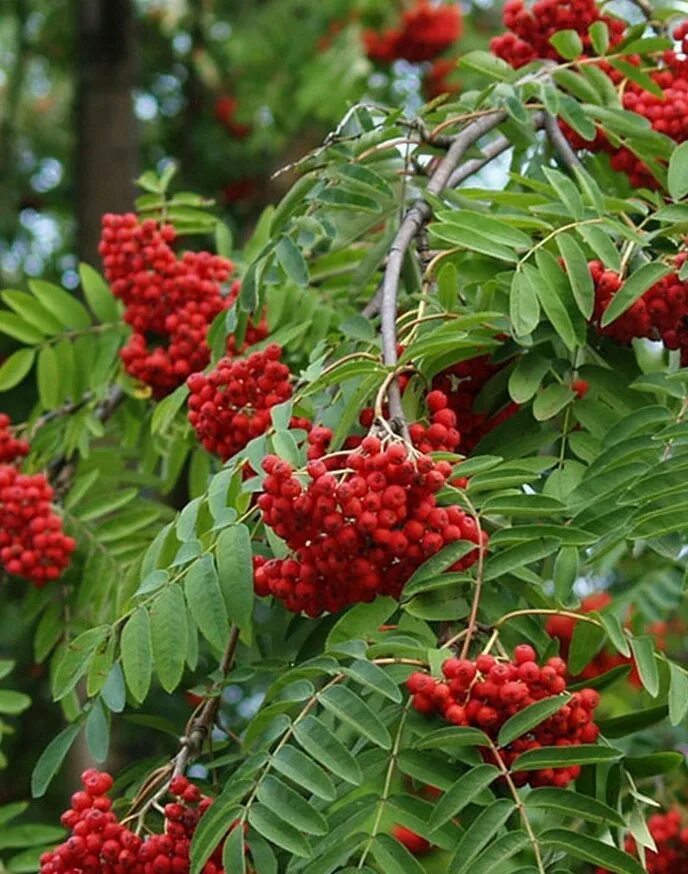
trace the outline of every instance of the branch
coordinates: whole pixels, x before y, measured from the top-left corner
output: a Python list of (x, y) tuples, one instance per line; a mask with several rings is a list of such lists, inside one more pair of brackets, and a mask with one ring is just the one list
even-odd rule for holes
[(556, 117), (548, 113), (545, 116), (544, 123), (548, 138), (555, 151), (566, 167), (572, 172), (577, 169), (582, 169), (582, 164), (561, 130)]
[[(430, 203), (421, 199), (414, 204), (405, 215), (390, 248), (381, 288), (381, 330), (384, 365), (393, 367), (397, 365), (396, 335), (397, 298), (404, 257), (412, 242), (431, 213)], [(452, 144), (430, 179), (426, 192), (431, 195), (439, 195), (449, 183), (451, 177), (467, 150), (485, 134), (499, 125), (508, 117), (506, 111), (497, 110), (469, 124), (455, 137)], [(395, 379), (389, 387), (389, 408), (391, 420), (406, 437), (407, 431), (401, 403), (401, 396), (398, 383)]]
[[(181, 747), (174, 759), (172, 777), (183, 774), (187, 767), (202, 751), (205, 740), (209, 736), (216, 719), (220, 703), (220, 695), (218, 694), (206, 700), (201, 709), (198, 716), (192, 720), (191, 724), (185, 735), (181, 740)], [(239, 630), (237, 626), (232, 626), (228, 642), (219, 667), (222, 679), (226, 678), (233, 664), (239, 637)]]

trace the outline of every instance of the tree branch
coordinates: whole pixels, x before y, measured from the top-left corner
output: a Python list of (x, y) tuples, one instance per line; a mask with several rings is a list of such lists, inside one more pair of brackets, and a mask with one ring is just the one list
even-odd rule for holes
[(562, 131), (555, 116), (547, 113), (544, 118), (544, 123), (548, 138), (555, 151), (566, 167), (571, 171), (582, 168), (582, 164), (575, 152), (567, 140)]
[[(181, 747), (174, 759), (172, 777), (183, 774), (189, 764), (199, 756), (216, 720), (220, 704), (220, 695), (218, 694), (206, 700), (202, 706), (198, 715), (192, 721), (185, 735), (181, 740)], [(232, 626), (228, 642), (219, 667), (222, 679), (226, 678), (232, 666), (239, 639), (239, 630), (237, 626)]]

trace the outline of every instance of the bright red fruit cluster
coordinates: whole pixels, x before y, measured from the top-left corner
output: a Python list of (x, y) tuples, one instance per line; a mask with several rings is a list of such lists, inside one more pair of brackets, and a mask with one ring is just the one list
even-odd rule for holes
[(461, 12), (457, 4), (433, 4), (428, 0), (416, 0), (415, 5), (404, 12), (398, 26), (380, 32), (372, 30), (365, 31), (363, 36), (366, 53), (372, 60), (382, 63), (390, 63), (398, 59), (404, 59), (415, 64), (434, 59), (461, 36), (462, 26)]
[(438, 390), (446, 395), (448, 408), (456, 414), (456, 426), (461, 434), (461, 448), (464, 453), (469, 454), (484, 436), (518, 411), (518, 404), (510, 402), (493, 414), (474, 410), (477, 398), (487, 382), (504, 367), (504, 363), (494, 363), (489, 355), (482, 355), (456, 364), (436, 376), (433, 380), (433, 389)]
[[(683, 816), (679, 809), (675, 808), (665, 813), (655, 814), (650, 817), (647, 822), (648, 828), (657, 846), (657, 851), (646, 850), (645, 861), (648, 874), (678, 874), (682, 871), (688, 871), (688, 827), (683, 825)], [(636, 851), (636, 842), (630, 834), (625, 840), (625, 848), (627, 852), (632, 853)], [(605, 869), (597, 868), (597, 874), (612, 874)]]
[(19, 458), (28, 454), (30, 449), (29, 444), (26, 440), (15, 437), (10, 428), (10, 418), (5, 414), (0, 413), (0, 464), (10, 464), (16, 462)]
[[(688, 283), (679, 279), (678, 273), (672, 272), (653, 285), (620, 316), (604, 328), (600, 327), (600, 320), (616, 294), (623, 287), (623, 281), (617, 273), (607, 269), (598, 261), (591, 261), (589, 268), (595, 287), (595, 306), (593, 320), (601, 333), (621, 343), (629, 343), (633, 337), (661, 340), (668, 349), (680, 350), (682, 366), (688, 366)], [(676, 257), (675, 264), (678, 269), (688, 257), (684, 252)]]
[[(451, 464), (418, 454), (396, 440), (384, 444), (376, 436), (368, 435), (357, 451), (310, 460), (305, 471), (310, 481), (304, 486), (289, 464), (276, 456), (267, 456), (262, 464), (267, 474), (258, 503), (265, 521), (287, 544), (294, 554), (290, 558), (258, 562), (255, 571), (255, 591), (260, 595), (272, 595), (283, 601), (289, 610), (314, 616), (340, 610), (351, 603), (371, 601), (378, 595), (399, 596), (406, 581), (424, 561), (450, 543), (461, 539), (486, 544), (487, 538), (474, 519), (455, 507), (437, 507), (435, 496), (451, 473)], [(308, 440), (318, 452), (332, 437), (326, 428), (313, 428)], [(457, 570), (470, 566), (478, 556), (474, 549), (452, 567)]]
[(538, 0), (529, 7), (524, 0), (507, 0), (503, 9), (503, 21), (509, 32), (494, 38), (491, 42), (492, 52), (517, 68), (538, 59), (560, 60), (560, 56), (549, 39), (560, 30), (574, 30), (579, 34), (586, 54), (591, 44), (588, 29), (594, 22), (603, 21), (609, 29), (611, 46), (620, 41), (626, 26), (623, 21), (600, 13), (595, 0)]
[[(112, 810), (112, 802), (108, 795), (114, 779), (107, 773), (87, 769), (81, 778), (84, 789), (71, 796), (71, 808), (61, 815), (61, 823), (72, 832), (63, 844), (41, 856), (39, 874), (188, 874), (190, 843), (199, 820), (212, 803), (212, 799), (203, 796), (198, 788), (182, 776), (174, 777), (168, 790), (175, 800), (164, 806), (165, 819), (162, 833), (148, 833), (144, 839), (122, 824)], [(221, 844), (203, 868), (203, 874), (224, 874), (221, 861), (222, 849)]]
[(124, 302), (126, 308), (124, 318), (134, 331), (120, 355), (129, 374), (150, 386), (155, 397), (163, 397), (185, 381), (190, 374), (204, 368), (210, 360), (210, 351), (206, 341), (208, 327), (216, 315), (229, 306), (238, 292), (238, 283), (229, 297), (223, 297), (220, 284), (227, 280), (234, 266), (229, 260), (207, 252), (185, 252), (179, 259), (171, 247), (176, 232), (171, 225), (161, 225), (151, 219), (140, 221), (134, 213), (121, 215), (107, 214), (103, 217), (103, 229), (99, 249), (113, 294)]
[(207, 450), (226, 460), (242, 449), (254, 438), (267, 431), (271, 423), (270, 411), (272, 407), (289, 399), (292, 394), (289, 368), (280, 361), (282, 347), (272, 344), (263, 351), (253, 353), (244, 359), (222, 358), (209, 374), (197, 373), (191, 375), (187, 382), (191, 393), (188, 401), (189, 419), (199, 439)]
[(22, 474), (16, 465), (20, 458), (28, 453), (30, 447), (26, 441), (14, 437), (9, 429), (10, 419), (5, 415), (0, 413), (0, 562), (7, 573), (25, 578), (33, 583), (37, 588), (41, 588), (49, 581), (57, 579), (69, 563), (69, 559), (76, 546), (74, 539), (64, 534), (60, 517), (53, 512), (51, 505), (53, 491), (45, 475), (41, 473), (32, 475)]
[[(537, 665), (535, 652), (531, 646), (524, 644), (515, 648), (513, 662), (497, 661), (492, 655), (482, 654), (474, 661), (452, 657), (441, 665), (445, 681), (438, 681), (423, 672), (412, 673), (406, 684), (413, 697), (413, 705), (419, 712), (428, 714), (437, 713), (453, 725), (478, 727), (495, 741), (500, 728), (510, 717), (537, 701), (565, 692), (567, 665), (560, 657), (550, 658), (544, 666)], [(522, 752), (547, 746), (569, 746), (596, 742), (600, 730), (593, 721), (593, 713), (599, 702), (599, 694), (593, 689), (584, 689), (577, 692), (552, 716), (523, 736), (500, 749), (500, 756), (508, 768), (512, 766)], [(581, 767), (575, 765), (564, 768), (513, 772), (512, 778), (517, 785), (543, 786), (548, 785), (563, 787), (578, 777)], [(480, 750), (486, 761), (492, 761), (493, 753), (488, 747)]]

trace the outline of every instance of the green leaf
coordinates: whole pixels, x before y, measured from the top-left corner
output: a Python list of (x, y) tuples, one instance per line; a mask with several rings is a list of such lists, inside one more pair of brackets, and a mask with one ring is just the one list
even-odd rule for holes
[(404, 600), (422, 589), (421, 583), (438, 576), (444, 571), (471, 551), (476, 548), (476, 544), (469, 541), (460, 540), (449, 544), (423, 563), (412, 575), (404, 586), (403, 593)]
[(526, 734), (533, 728), (552, 716), (571, 700), (571, 694), (562, 694), (549, 697), (531, 704), (509, 718), (502, 726), (498, 734), (497, 743), (500, 747), (505, 747), (518, 738)]
[(152, 670), (152, 655), (150, 622), (148, 613), (145, 607), (140, 606), (134, 612), (125, 625), (121, 635), (121, 640), (120, 644), (123, 670), (127, 685), (135, 700), (140, 703), (145, 699), (150, 686)]
[(614, 296), (602, 316), (600, 324), (605, 327), (614, 321), (620, 316), (655, 283), (671, 272), (671, 268), (655, 262), (642, 265), (626, 280), (620, 289)]
[(398, 686), (380, 666), (363, 659), (357, 659), (347, 667), (342, 668), (343, 673), (365, 686), (370, 688), (396, 703), (401, 703), (402, 696)]
[(669, 662), (670, 676), (670, 683), (668, 697), (670, 722), (674, 726), (679, 725), (685, 717), (688, 710), (688, 675), (684, 669), (672, 662)]
[(607, 25), (604, 21), (596, 21), (587, 29), (594, 49), (597, 54), (601, 56), (605, 55), (609, 46), (609, 31)]
[(604, 630), (589, 622), (583, 621), (575, 624), (568, 657), (568, 669), (571, 675), (578, 675), (598, 652), (603, 641), (606, 637)]
[(527, 272), (516, 270), (513, 276), (509, 297), (510, 317), (516, 336), (525, 336), (531, 333), (537, 326), (540, 320), (540, 306), (535, 286)]
[(387, 597), (377, 598), (370, 603), (363, 603), (355, 605), (338, 619), (333, 626), (327, 638), (326, 647), (330, 648), (348, 640), (365, 638), (369, 632), (370, 628), (376, 628), (385, 623), (398, 608), (398, 602), (394, 599)]
[(66, 646), (54, 671), (52, 679), (52, 694), (55, 701), (60, 700), (72, 690), (87, 671), (91, 659), (97, 649), (108, 636), (110, 632), (110, 626), (102, 625), (84, 632)]
[(42, 342), (44, 338), (44, 333), (26, 320), (8, 311), (0, 311), (0, 332), (17, 340), (31, 345)]
[(84, 306), (79, 302), (75, 296), (55, 284), (41, 280), (31, 280), (28, 287), (44, 306), (67, 328), (74, 330), (83, 330), (89, 328), (92, 323), (90, 315)]
[(549, 41), (563, 59), (574, 60), (580, 57), (583, 51), (583, 43), (577, 31), (570, 29), (566, 29), (557, 32), (550, 37)]
[(642, 684), (647, 691), (652, 697), (657, 697), (659, 690), (659, 675), (655, 659), (655, 652), (653, 640), (650, 636), (643, 636), (639, 637), (630, 637), (630, 643), (631, 649)]
[(532, 280), (542, 307), (547, 317), (562, 341), (571, 352), (577, 346), (577, 337), (568, 311), (561, 293), (563, 288), (562, 283), (565, 278), (557, 261), (551, 253), (539, 250), (536, 256), (538, 272), (529, 264), (524, 268)]
[(574, 817), (605, 824), (611, 824), (623, 827), (625, 823), (623, 818), (616, 810), (592, 797), (569, 790), (552, 787), (534, 788), (525, 798), (526, 807), (539, 808), (560, 812)]
[(346, 781), (355, 785), (360, 785), (364, 779), (357, 761), (348, 750), (320, 720), (313, 716), (309, 715), (293, 725), (293, 733), (300, 746), (316, 760), (330, 771)]
[(260, 783), (257, 793), (257, 798), (279, 818), (288, 822), (300, 831), (315, 835), (325, 835), (328, 830), (328, 823), (324, 816), (307, 802), (304, 798), (276, 777), (269, 775)]
[(336, 796), (336, 791), (331, 779), (319, 765), (301, 751), (290, 745), (285, 745), (272, 757), (272, 767), (301, 787), (326, 801), (332, 801)]
[(375, 838), (373, 846), (373, 854), (382, 870), (387, 874), (422, 874), (425, 870), (405, 846), (390, 835), (378, 834)]
[(85, 297), (91, 309), (102, 323), (118, 322), (120, 318), (117, 302), (104, 278), (90, 265), (81, 262), (79, 269), (79, 274)]
[(626, 657), (631, 656), (631, 651), (628, 639), (619, 620), (614, 614), (608, 613), (600, 613), (598, 616), (603, 625), (609, 639), (617, 651)]
[(0, 806), (0, 825), (4, 825), (8, 822), (20, 815), (28, 808), (28, 802), (14, 802)]
[(216, 554), (220, 587), (230, 621), (237, 625), (250, 642), (254, 598), (252, 554), (250, 532), (244, 524), (228, 527), (220, 533), (217, 543)]
[(688, 194), (688, 143), (682, 143), (675, 148), (671, 156), (669, 163), (667, 185), (672, 198), (675, 200), (680, 200)]
[(545, 375), (549, 371), (551, 364), (547, 359), (536, 354), (527, 354), (520, 357), (516, 366), (509, 375), (508, 388), (511, 397), (517, 404), (523, 404), (530, 400), (536, 393)]
[(26, 376), (32, 368), (37, 350), (30, 348), (23, 348), (15, 351), (0, 365), (0, 392), (7, 391), (20, 383)]
[(193, 618), (202, 634), (210, 644), (221, 650), (226, 646), (229, 633), (229, 625), (226, 608), (212, 556), (206, 553), (191, 565), (186, 574), (184, 582), (186, 599)]
[(624, 737), (663, 721), (669, 712), (666, 704), (656, 707), (634, 711), (618, 716), (603, 720), (597, 720), (600, 730), (605, 737), (612, 738)]
[(27, 710), (31, 705), (31, 698), (25, 694), (14, 690), (0, 689), (0, 713), (8, 715), (18, 715)]
[(304, 287), (308, 285), (309, 277), (307, 264), (301, 252), (289, 236), (285, 235), (280, 239), (275, 251), (277, 259), (288, 278), (300, 286)]
[(183, 594), (180, 586), (176, 584), (169, 584), (155, 597), (149, 607), (151, 631), (152, 651), (157, 675), (164, 690), (170, 693), (176, 689), (180, 682), (184, 671), (188, 632), (187, 613)]
[[(237, 806), (242, 797), (252, 789), (252, 783), (248, 780), (229, 780), (211, 806), (200, 819), (193, 836), (190, 849), (191, 874), (200, 874), (207, 861), (214, 852), (227, 832), (239, 812)], [(236, 830), (243, 831), (239, 825)]]
[(634, 777), (640, 778), (653, 777), (668, 773), (684, 765), (685, 761), (685, 756), (683, 752), (659, 752), (637, 757), (627, 756), (624, 762), (625, 769)]
[(462, 809), (473, 801), (481, 792), (495, 781), (500, 774), (499, 769), (491, 765), (485, 764), (477, 766), (461, 776), (439, 799), (428, 822), (428, 827), (432, 830), (439, 828), (459, 813)]
[(592, 317), (595, 297), (594, 286), (585, 255), (573, 236), (569, 234), (558, 234), (557, 239), (557, 245), (566, 265), (568, 278), (571, 284), (574, 299), (583, 317), (588, 320)]
[(336, 171), (339, 176), (356, 183), (373, 189), (389, 198), (394, 197), (394, 192), (387, 182), (381, 175), (370, 168), (359, 163), (349, 163), (337, 167)]
[(438, 729), (426, 734), (413, 745), (415, 749), (446, 749), (451, 750), (465, 746), (489, 746), (489, 739), (481, 730), (474, 727), (452, 726)]
[(308, 858), (311, 854), (311, 848), (308, 842), (298, 830), (280, 818), (264, 805), (254, 803), (249, 812), (249, 822), (261, 835), (274, 844), (297, 856)]
[(502, 870), (505, 862), (528, 845), (529, 841), (528, 835), (523, 831), (512, 831), (500, 836), (484, 850), (471, 866), (471, 874), (492, 874), (496, 871)]
[(233, 874), (245, 874), (246, 870), (246, 843), (242, 826), (235, 826), (230, 832), (224, 843), (222, 857), (222, 867), (227, 872), (233, 872)]
[(533, 415), (536, 420), (541, 421), (545, 421), (554, 417), (572, 401), (576, 396), (574, 391), (569, 387), (555, 382), (549, 385), (536, 395), (533, 405)]
[(330, 687), (320, 694), (319, 701), (322, 706), (371, 742), (385, 749), (390, 749), (392, 742), (391, 737), (387, 729), (370, 707), (350, 689), (344, 686), (339, 685)]
[(642, 874), (645, 870), (636, 859), (613, 846), (570, 830), (560, 829), (550, 829), (541, 834), (539, 839), (543, 846), (552, 847), (576, 858), (596, 866), (601, 866), (617, 874)]
[(63, 762), (81, 729), (81, 721), (69, 725), (50, 742), (39, 758), (33, 770), (31, 778), (31, 787), (32, 797), (39, 798), (43, 796)]
[(512, 572), (516, 569), (540, 560), (554, 552), (559, 545), (559, 541), (554, 538), (543, 537), (539, 542), (534, 541), (517, 544), (509, 547), (489, 557), (485, 566), (484, 581), (495, 579)]
[(499, 799), (481, 811), (461, 837), (451, 860), (449, 868), (450, 874), (466, 874), (471, 871), (475, 859), (504, 824), (515, 808), (513, 802), (508, 799)]
[(604, 763), (619, 760), (623, 755), (622, 751), (612, 748), (595, 744), (583, 744), (573, 747), (543, 747), (536, 749), (528, 750), (520, 755), (512, 767), (513, 771), (533, 770), (548, 768), (567, 767), (573, 764), (589, 764)]
[(58, 405), (59, 397), (59, 370), (56, 352), (52, 346), (45, 346), (39, 351), (37, 362), (37, 382), (40, 401), (44, 409), (52, 409)]
[(563, 602), (567, 601), (573, 589), (573, 586), (578, 576), (579, 566), (579, 551), (577, 547), (573, 546), (563, 546), (560, 550), (555, 560), (553, 571), (553, 578), (555, 589), (555, 596), (558, 602)]
[(105, 762), (108, 756), (110, 737), (110, 725), (108, 715), (105, 711), (99, 699), (96, 699), (86, 721), (85, 728), (85, 735), (88, 749), (91, 755), (96, 762), (101, 763)]

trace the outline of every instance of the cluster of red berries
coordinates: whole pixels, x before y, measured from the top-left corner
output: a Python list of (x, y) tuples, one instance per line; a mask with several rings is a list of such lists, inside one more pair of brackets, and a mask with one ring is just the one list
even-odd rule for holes
[(456, 414), (456, 426), (461, 434), (461, 447), (463, 452), (467, 454), (471, 452), (483, 437), (518, 411), (519, 405), (512, 402), (507, 403), (495, 413), (491, 414), (474, 409), (477, 398), (487, 382), (504, 367), (504, 363), (494, 363), (489, 355), (482, 355), (458, 363), (438, 374), (433, 380), (433, 389), (440, 391), (446, 396), (449, 410)]
[[(451, 465), (414, 452), (395, 440), (384, 444), (377, 436), (367, 435), (358, 450), (309, 461), (305, 470), (309, 480), (306, 486), (287, 462), (275, 456), (267, 456), (262, 464), (267, 474), (258, 503), (264, 520), (287, 544), (294, 556), (284, 559), (258, 560), (255, 569), (255, 589), (259, 595), (272, 595), (285, 602), (287, 609), (315, 617), (325, 612), (336, 612), (353, 603), (373, 600), (378, 594), (398, 597), (411, 574), (427, 559), (448, 544), (461, 539), (485, 545), (488, 536), (480, 530), (475, 520), (455, 507), (438, 507), (435, 496), (451, 474)], [(314, 428), (308, 438), (316, 453), (330, 441), (330, 432), (324, 428)], [(453, 566), (454, 571), (466, 568), (478, 558), (476, 548)]]
[(588, 29), (599, 20), (608, 26), (611, 46), (621, 40), (626, 26), (623, 21), (600, 13), (595, 0), (538, 0), (529, 8), (524, 0), (507, 0), (503, 9), (503, 20), (508, 32), (491, 40), (491, 51), (517, 69), (537, 59), (560, 60), (560, 56), (549, 40), (554, 34), (563, 30), (575, 30), (581, 38), (585, 55), (591, 44)]
[[(688, 365), (688, 284), (680, 279), (677, 272), (672, 272), (653, 285), (618, 318), (605, 327), (600, 327), (600, 320), (614, 297), (624, 284), (619, 274), (606, 268), (598, 261), (591, 261), (589, 268), (595, 287), (595, 307), (593, 319), (600, 333), (610, 337), (620, 343), (627, 344), (635, 337), (661, 340), (668, 349), (680, 350), (682, 367)], [(676, 269), (680, 268), (688, 257), (687, 253), (680, 253), (675, 260)]]
[[(289, 368), (280, 361), (282, 347), (272, 344), (263, 351), (256, 352), (243, 359), (222, 358), (211, 372), (192, 374), (187, 381), (191, 393), (188, 401), (189, 419), (199, 439), (207, 450), (226, 460), (242, 449), (253, 439), (269, 429), (271, 421), (270, 411), (272, 407), (289, 399), (292, 394)], [(299, 421), (292, 421), (292, 427), (299, 425)]]
[(461, 86), (454, 76), (457, 70), (457, 60), (453, 58), (440, 58), (432, 62), (430, 68), (423, 77), (422, 87), (426, 100), (432, 100), (444, 94), (458, 94), (461, 90)]
[(462, 18), (458, 4), (434, 4), (427, 0), (416, 0), (415, 5), (403, 12), (399, 25), (382, 31), (368, 30), (363, 33), (364, 46), (368, 57), (377, 62), (386, 64), (402, 58), (414, 64), (432, 60), (461, 37), (462, 29)]
[(7, 573), (27, 579), (41, 589), (47, 582), (58, 578), (69, 563), (70, 556), (76, 545), (74, 539), (64, 534), (60, 517), (54, 513), (51, 504), (53, 491), (45, 475), (41, 473), (31, 475), (23, 474), (16, 465), (20, 458), (28, 453), (29, 445), (25, 440), (15, 438), (10, 430), (9, 416), (0, 413), (0, 562)]
[[(510, 717), (537, 701), (566, 692), (566, 662), (559, 657), (550, 658), (542, 668), (536, 663), (536, 653), (531, 646), (524, 644), (515, 648), (513, 662), (497, 661), (492, 655), (482, 654), (475, 660), (449, 658), (441, 665), (445, 680), (440, 682), (425, 673), (417, 672), (408, 677), (407, 686), (413, 697), (413, 705), (419, 712), (427, 714), (438, 713), (453, 725), (478, 727), (495, 741), (500, 728)], [(500, 749), (500, 755), (506, 766), (511, 767), (523, 752), (545, 746), (569, 746), (596, 742), (600, 730), (593, 721), (593, 713), (599, 702), (599, 695), (594, 689), (584, 689), (575, 693), (556, 713), (521, 737)], [(513, 773), (513, 780), (518, 785), (544, 786), (549, 785), (563, 787), (579, 776), (580, 766), (574, 765), (564, 768), (549, 768)], [(492, 761), (493, 754), (488, 747), (480, 750), (486, 761)]]
[(185, 381), (190, 374), (204, 368), (210, 360), (210, 351), (206, 341), (208, 327), (216, 315), (230, 305), (238, 293), (238, 283), (227, 298), (222, 295), (221, 284), (227, 280), (233, 268), (230, 260), (205, 252), (186, 252), (178, 259), (171, 246), (176, 234), (172, 225), (160, 225), (151, 218), (141, 222), (134, 213), (121, 215), (107, 214), (103, 217), (103, 229), (99, 249), (113, 294), (126, 304), (125, 319), (134, 331), (120, 355), (129, 374), (150, 386), (155, 397), (163, 397)]
[(222, 94), (215, 99), (214, 112), (216, 118), (227, 130), (235, 139), (245, 139), (251, 132), (251, 127), (244, 123), (237, 121), (236, 116), (239, 106), (238, 99), (234, 96), (226, 94)]
[[(645, 850), (645, 864), (648, 874), (679, 874), (680, 870), (688, 871), (688, 827), (683, 824), (683, 815), (679, 809), (675, 808), (665, 813), (660, 813), (650, 816), (647, 823), (649, 831), (655, 842), (657, 851)], [(625, 848), (627, 852), (632, 853), (636, 852), (636, 843), (633, 837), (629, 835), (625, 842)], [(612, 874), (605, 869), (598, 868), (596, 874)]]
[(29, 444), (26, 440), (15, 437), (10, 428), (10, 418), (5, 414), (0, 413), (0, 464), (12, 464), (20, 458), (27, 455), (30, 450)]
[[(84, 772), (81, 778), (83, 789), (72, 795), (70, 809), (61, 815), (61, 824), (70, 830), (70, 836), (54, 850), (44, 853), (40, 859), (40, 874), (187, 874), (190, 869), (189, 852), (191, 841), (199, 820), (212, 803), (212, 799), (203, 796), (198, 788), (183, 776), (174, 777), (168, 791), (176, 799), (164, 806), (165, 821), (162, 834), (150, 833), (144, 839), (123, 825), (112, 810), (112, 800), (107, 796), (114, 782), (110, 774), (90, 769)], [(223, 848), (220, 844), (203, 868), (203, 874), (224, 874), (221, 860)]]

